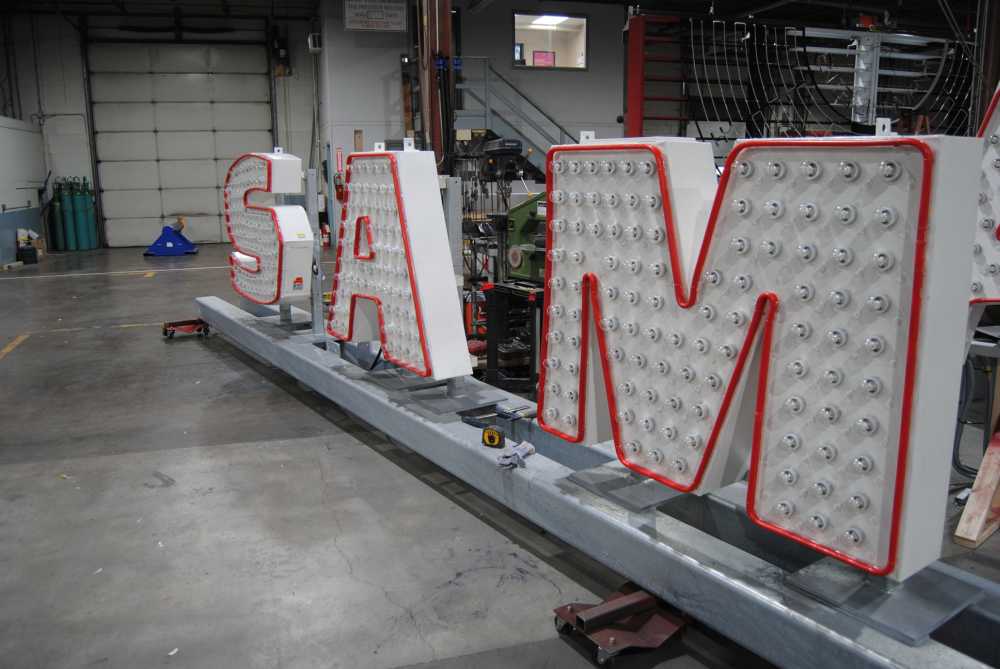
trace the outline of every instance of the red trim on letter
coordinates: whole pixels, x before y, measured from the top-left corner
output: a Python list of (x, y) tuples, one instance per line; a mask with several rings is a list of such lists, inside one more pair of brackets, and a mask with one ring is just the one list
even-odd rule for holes
[[(353, 255), (355, 259), (367, 261), (373, 260), (375, 256), (373, 240), (373, 236), (371, 231), (370, 218), (366, 215), (358, 217), (356, 221)], [(361, 232), (363, 226), (368, 250), (367, 254), (361, 254), (360, 251)]]
[[(236, 251), (253, 258), (256, 262), (256, 269), (250, 270), (236, 264), (230, 255), (228, 259), (230, 270), (231, 285), (238, 294), (254, 303), (263, 304), (275, 304), (281, 299), (281, 279), (283, 267), (283, 240), (276, 213), (272, 207), (249, 205), (249, 195), (254, 192), (271, 192), (272, 180), (272, 165), (270, 160), (260, 154), (249, 153), (241, 155), (228, 168), (223, 190), (224, 204), (224, 212), (227, 234), (233, 247)], [(242, 161), (250, 158), (264, 161), (266, 168), (266, 182), (264, 188), (251, 188), (244, 191), (242, 198), (245, 209), (263, 211), (267, 212), (271, 217), (278, 243), (278, 254), (276, 284), (274, 291), (274, 299), (262, 301), (246, 293), (239, 288), (236, 282), (236, 272), (260, 273), (260, 257), (246, 251), (240, 247), (233, 233), (230, 217), (230, 207), (228, 189), (229, 182), (234, 168)]]
[[(340, 340), (351, 340), (353, 336), (355, 310), (358, 299), (366, 299), (376, 303), (380, 342), (383, 349), (383, 358), (420, 376), (427, 377), (432, 375), (432, 370), (419, 294), (417, 288), (405, 211), (402, 198), (396, 156), (388, 152), (372, 153), (350, 154), (347, 159), (346, 187), (338, 236), (337, 254), (332, 285), (332, 300), (327, 318), (327, 333)], [(337, 299), (337, 288), (342, 264), (343, 240), (346, 234), (346, 222), (350, 193), (349, 185), (352, 177), (351, 163), (357, 158), (387, 158), (390, 164), (394, 187), (398, 214), (407, 265), (409, 281), (424, 363), (423, 369), (396, 357), (387, 350), (387, 339), (385, 331), (385, 322), (380, 298), (376, 295), (364, 294), (354, 294), (350, 296), (351, 301), (348, 318), (348, 332), (340, 333), (333, 329), (330, 315)], [(373, 243), (370, 227), (367, 223), (367, 216), (362, 216), (357, 220), (366, 219), (366, 230), (370, 247)], [(354, 258), (360, 260), (369, 260), (357, 255), (358, 234), (355, 234)], [(372, 248), (372, 259), (375, 252)]]
[[(736, 145), (728, 157), (717, 190), (697, 260), (690, 281), (680, 275), (678, 244), (662, 152), (649, 144), (584, 145), (553, 147), (547, 154), (547, 182), (550, 190), (553, 183), (551, 165), (556, 153), (618, 151), (649, 152), (656, 162), (662, 197), (664, 222), (677, 305), (687, 310), (697, 304), (699, 280), (707, 259), (734, 162), (745, 151), (758, 148), (832, 148), (909, 147), (921, 152), (923, 168), (915, 249), (914, 271), (898, 453), (888, 556), (885, 565), (869, 564), (766, 521), (756, 511), (754, 501), (762, 451), (761, 444), (774, 321), (779, 305), (778, 296), (771, 292), (763, 292), (758, 296), (746, 336), (701, 462), (691, 483), (684, 485), (630, 462), (622, 449), (611, 369), (603, 329), (596, 327), (616, 453), (626, 467), (683, 492), (691, 491), (699, 485), (712, 456), (721, 429), (757, 332), (763, 324), (762, 354), (748, 487), (747, 512), (754, 522), (781, 535), (876, 575), (889, 574), (895, 566), (900, 516), (902, 508), (912, 415), (912, 399), (917, 370), (917, 357), (934, 154), (930, 146), (921, 140), (894, 137), (866, 140), (746, 141)], [(544, 411), (546, 368), (542, 366), (539, 382), (538, 420), (542, 429), (568, 441), (578, 443), (583, 440), (586, 420), (586, 375), (589, 358), (588, 340), (591, 323), (599, 324), (598, 278), (591, 273), (583, 276), (582, 336), (578, 412), (580, 417), (578, 434), (572, 436), (545, 424)], [(549, 316), (547, 308), (542, 321), (541, 360), (547, 359), (547, 335), (549, 331)], [(546, 255), (545, 304), (550, 305), (552, 262)], [(552, 247), (552, 221), (554, 207), (550, 204), (547, 210), (547, 249)], [(594, 320), (590, 319), (590, 308), (594, 308)]]
[(977, 132), (977, 137), (984, 137), (991, 117), (1000, 102), (1000, 86), (995, 91), (985, 112), (980, 126)]

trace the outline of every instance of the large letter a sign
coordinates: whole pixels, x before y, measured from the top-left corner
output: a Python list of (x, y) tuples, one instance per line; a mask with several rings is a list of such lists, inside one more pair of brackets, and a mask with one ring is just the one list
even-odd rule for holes
[(452, 268), (433, 152), (404, 151), (354, 154), (348, 157), (347, 196), (338, 235), (337, 258), (326, 331), (340, 340), (380, 340), (384, 358), (421, 376), (444, 379), (471, 374), (471, 365), (464, 334), (457, 286)]
[[(543, 428), (570, 441), (583, 441), (586, 422), (587, 365), (601, 364), (618, 457), (629, 468), (683, 491), (707, 491), (732, 481), (726, 464), (734, 454), (749, 459), (748, 512), (756, 523), (871, 572), (903, 578), (938, 557), (944, 510), (939, 494), (945, 490), (965, 336), (971, 237), (981, 155), (979, 142), (969, 138), (893, 138), (746, 141), (735, 146), (716, 189), (711, 153), (688, 140), (649, 140), (556, 147), (550, 151), (546, 308), (539, 413)], [(599, 360), (588, 360), (590, 323), (597, 323)]]

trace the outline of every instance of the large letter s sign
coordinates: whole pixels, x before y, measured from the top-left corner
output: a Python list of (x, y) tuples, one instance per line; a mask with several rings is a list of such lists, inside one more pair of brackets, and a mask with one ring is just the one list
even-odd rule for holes
[(231, 282), (235, 291), (255, 303), (272, 304), (309, 296), (310, 288), (313, 235), (304, 209), (296, 205), (271, 206), (251, 203), (253, 194), (299, 193), (301, 189), (301, 159), (288, 154), (265, 154), (249, 153), (236, 159), (228, 171), (224, 187), (224, 209), (228, 236), (234, 247), (230, 256)]

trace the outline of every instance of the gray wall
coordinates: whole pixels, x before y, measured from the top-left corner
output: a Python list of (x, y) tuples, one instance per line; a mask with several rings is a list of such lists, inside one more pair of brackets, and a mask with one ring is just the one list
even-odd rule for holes
[(45, 177), (45, 169), (42, 153), (41, 134), (37, 127), (33, 124), (0, 116), (0, 208), (10, 209), (39, 206), (36, 189), (41, 186)]
[[(24, 120), (41, 125), (45, 166), (53, 172), (53, 177), (72, 176), (86, 177), (92, 183), (93, 179), (88, 128), (85, 116), (89, 114), (85, 104), (84, 68), (78, 33), (66, 20), (57, 16), (21, 16), (13, 17), (16, 33), (18, 80), (21, 93)], [(40, 124), (39, 111), (45, 114), (44, 123)]]
[[(89, 112), (85, 103), (85, 74), (79, 34), (64, 18), (55, 15), (38, 16), (18, 15), (13, 18), (19, 84), (24, 120), (39, 126), (45, 168), (52, 171), (53, 178), (78, 176), (93, 180), (88, 122)], [(287, 27), (293, 74), (276, 79), (274, 107), (277, 116), (276, 139), (278, 144), (307, 161), (309, 156), (314, 95), (313, 68), (317, 59), (307, 53), (306, 36), (313, 29), (306, 21), (276, 22)], [(223, 38), (242, 39), (262, 39), (262, 21), (232, 20), (229, 26), (239, 32), (221, 34)], [(92, 30), (102, 38), (135, 37), (134, 33), (118, 33), (115, 27), (122, 21), (117, 18), (98, 18), (92, 21)]]
[(354, 129), (361, 129), (364, 134), (364, 148), (371, 149), (373, 142), (402, 137), (403, 130), (401, 94), (400, 55), (407, 53), (407, 39), (404, 33), (365, 32), (345, 31), (343, 27), (343, 0), (324, 0), (321, 9), (324, 46), (321, 65), (322, 137), (328, 138), (334, 148), (343, 147), (345, 156), (354, 150)]
[[(543, 2), (530, 6), (510, 0), (497, 0), (483, 11), (476, 13), (462, 12), (462, 44), (464, 57), (489, 57), (496, 68), (556, 120), (577, 136), (580, 130), (596, 130), (599, 137), (621, 137), (622, 127), (615, 119), (622, 113), (624, 52), (622, 32), (625, 16), (623, 7), (581, 3)], [(354, 148), (354, 129), (363, 130), (365, 148), (371, 148), (373, 142), (402, 136), (403, 130), (399, 56), (407, 52), (407, 38), (403, 33), (358, 32), (345, 31), (343, 27), (343, 3), (339, 0), (324, 0), (321, 7), (324, 48), (321, 61), (322, 136), (349, 154)], [(513, 12), (515, 7), (520, 10), (587, 15), (589, 21), (588, 69), (584, 71), (525, 70), (513, 68)], [(478, 76), (475, 63), (468, 61), (465, 66), (466, 76)], [(469, 122), (459, 122), (460, 126), (469, 127)]]
[[(625, 23), (625, 9), (620, 6), (564, 2), (546, 2), (528, 3), (510, 0), (496, 0), (478, 13), (462, 12), (462, 52), (464, 57), (480, 56), (490, 58), (493, 66), (546, 112), (575, 135), (581, 130), (596, 130), (598, 137), (607, 138), (622, 137), (622, 125), (616, 121), (623, 108), (624, 72), (624, 46), (622, 29)], [(588, 67), (585, 71), (534, 70), (513, 67), (513, 13), (515, 9), (520, 11), (559, 14), (579, 14), (588, 17)], [(467, 67), (469, 76), (478, 76), (471, 61)]]
[(274, 102), (277, 121), (276, 138), (278, 143), (284, 150), (301, 158), (305, 167), (309, 159), (310, 145), (314, 139), (312, 135), (312, 124), (314, 93), (314, 81), (313, 70), (319, 63), (321, 55), (312, 55), (308, 53), (307, 36), (313, 29), (306, 21), (290, 21), (288, 22), (277, 22), (283, 29), (287, 28), (288, 43), (292, 69), (291, 76), (275, 78), (275, 98)]
[(36, 125), (22, 121), (0, 117), (0, 206), (0, 264), (11, 262), (16, 258), (16, 228), (29, 228), (41, 233), (40, 211), (36, 189), (42, 185), (45, 177), (45, 170), (42, 154), (42, 141), (41, 134)]

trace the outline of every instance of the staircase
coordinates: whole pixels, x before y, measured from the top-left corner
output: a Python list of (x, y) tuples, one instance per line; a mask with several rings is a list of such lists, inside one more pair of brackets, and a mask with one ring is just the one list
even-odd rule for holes
[(456, 128), (485, 128), (493, 131), (502, 137), (521, 141), (530, 162), (544, 173), (546, 153), (551, 146), (579, 142), (573, 135), (492, 66), (488, 58), (480, 57), (462, 57), (464, 78), (455, 87), (461, 92), (462, 102), (456, 112)]

